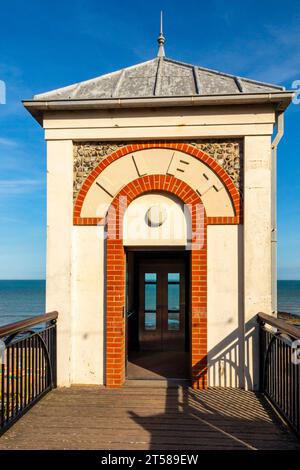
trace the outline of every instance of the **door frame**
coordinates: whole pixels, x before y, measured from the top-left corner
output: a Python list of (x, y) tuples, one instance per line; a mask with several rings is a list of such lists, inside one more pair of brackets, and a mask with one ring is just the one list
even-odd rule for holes
[[(125, 251), (126, 255), (126, 316), (125, 341), (126, 345), (125, 352), (125, 375), (127, 378), (127, 365), (129, 349), (133, 350), (138, 349), (139, 321), (138, 315), (139, 299), (139, 264), (148, 260), (171, 259), (178, 260), (179, 256), (184, 263), (185, 269), (185, 330), (184, 349), (189, 355), (189, 361), (191, 365), (191, 334), (192, 328), (190, 311), (191, 299), (190, 278), (191, 280), (191, 252), (182, 247), (127, 247)], [(189, 375), (192, 377), (191, 370)], [(130, 316), (128, 319), (128, 312)]]

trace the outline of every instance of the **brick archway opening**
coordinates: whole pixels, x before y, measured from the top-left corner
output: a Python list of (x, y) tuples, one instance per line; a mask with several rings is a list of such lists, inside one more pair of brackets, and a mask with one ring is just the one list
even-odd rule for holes
[(106, 365), (105, 382), (107, 387), (114, 388), (121, 387), (125, 380), (125, 275), (126, 257), (122, 237), (123, 232), (122, 227), (124, 213), (129, 204), (140, 195), (148, 192), (161, 191), (175, 195), (185, 204), (191, 215), (192, 236), (189, 242), (191, 253), (190, 286), (190, 318), (191, 340), (190, 362), (192, 387), (197, 388), (205, 388), (207, 384), (207, 232), (207, 219), (203, 205), (199, 196), (189, 185), (173, 176), (165, 175), (149, 175), (138, 178), (122, 188), (113, 200), (107, 214), (106, 221), (106, 328), (105, 347)]

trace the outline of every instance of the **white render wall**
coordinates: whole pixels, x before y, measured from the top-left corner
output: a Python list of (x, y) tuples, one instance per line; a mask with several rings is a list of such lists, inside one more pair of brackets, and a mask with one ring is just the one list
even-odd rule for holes
[(258, 365), (258, 338), (255, 317), (259, 311), (272, 315), (271, 282), (272, 271), (271, 260), (271, 142), (271, 136), (246, 136), (244, 143), (245, 160), (244, 167), (244, 299), (245, 321), (245, 370), (248, 374), (247, 387), (251, 389), (257, 389), (259, 376)]
[[(128, 207), (124, 213), (123, 222), (123, 246), (142, 246), (146, 247), (158, 245), (171, 246), (186, 246), (192, 235), (191, 218), (189, 213), (185, 213), (183, 203), (175, 197), (157, 192), (158, 193), (144, 194), (135, 199)], [(150, 208), (156, 206), (162, 208), (165, 212), (165, 219), (162, 225), (158, 226), (149, 226), (146, 216), (147, 212)]]
[(59, 311), (57, 338), (58, 362), (57, 378), (59, 386), (69, 386), (71, 382), (71, 366), (72, 348), (73, 320), (71, 282), (72, 260), (73, 201), (73, 142), (69, 141), (47, 141), (47, 243), (46, 266), (46, 312), (55, 310)]
[(100, 110), (83, 111), (75, 113), (71, 112), (53, 112), (45, 113), (44, 124), (46, 139), (111, 140), (139, 140), (173, 138), (192, 138), (225, 137), (252, 135), (272, 135), (275, 119), (274, 108), (270, 105), (244, 106), (201, 106), (172, 108), (122, 109), (104, 111)]
[(72, 382), (79, 384), (103, 384), (104, 380), (104, 261), (104, 241), (103, 237), (104, 227), (88, 226), (73, 226), (73, 239), (72, 304), (73, 315), (72, 362)]
[(208, 226), (207, 233), (208, 252), (207, 253), (208, 297), (207, 301), (208, 331), (208, 382), (210, 386), (244, 387), (243, 377), (243, 341), (244, 319), (242, 289), (242, 279), (238, 276), (241, 272), (242, 252), (240, 248), (243, 236), (241, 227), (234, 225)]
[[(144, 110), (137, 113), (133, 110), (114, 112), (99, 112), (66, 114), (58, 120), (56, 114), (48, 113), (43, 125), (46, 129), (48, 170), (47, 207), (47, 270), (46, 309), (59, 311), (58, 330), (58, 386), (68, 386), (73, 383), (92, 384), (102, 384), (104, 372), (104, 245), (97, 239), (97, 227), (73, 226), (73, 140), (142, 139), (174, 138), (245, 137), (244, 156), (244, 226), (208, 226), (208, 322), (209, 380), (212, 385), (245, 386), (250, 389), (257, 387), (257, 371), (253, 366), (253, 358), (257, 353), (257, 345), (252, 337), (255, 315), (260, 311), (271, 313), (271, 138), (275, 114), (270, 106), (256, 107), (244, 107), (198, 109)], [(231, 342), (237, 336), (239, 340), (238, 356), (232, 356), (239, 367), (229, 365), (229, 355), (224, 354), (225, 349), (235, 351)]]

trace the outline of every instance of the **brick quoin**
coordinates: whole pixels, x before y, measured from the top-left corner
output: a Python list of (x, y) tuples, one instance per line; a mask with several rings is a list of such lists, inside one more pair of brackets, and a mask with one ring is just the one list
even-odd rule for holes
[[(196, 240), (192, 241), (190, 284), (191, 337), (190, 356), (192, 386), (197, 389), (206, 388), (207, 384), (207, 224), (236, 224), (241, 223), (241, 201), (240, 196), (231, 179), (224, 169), (210, 156), (190, 145), (182, 143), (160, 142), (150, 142), (124, 146), (104, 159), (90, 174), (82, 185), (75, 202), (74, 209), (74, 225), (90, 225), (105, 224), (108, 237), (106, 241), (106, 332), (105, 342), (106, 376), (105, 383), (108, 388), (118, 388), (123, 386), (125, 379), (125, 281), (126, 257), (122, 237), (122, 222), (125, 208), (118, 202), (125, 196), (127, 206), (136, 198), (142, 194), (155, 191), (163, 191), (177, 196), (184, 204), (188, 204), (191, 209), (192, 231), (197, 234), (199, 230), (199, 215), (196, 210), (196, 206), (202, 203), (198, 194), (186, 183), (170, 175), (147, 175), (132, 181), (120, 190), (113, 200), (110, 207), (115, 211), (109, 210), (105, 219), (81, 217), (81, 210), (87, 193), (94, 181), (105, 168), (114, 161), (129, 153), (144, 149), (155, 148), (167, 148), (182, 151), (199, 159), (209, 166), (219, 177), (230, 194), (235, 213), (235, 217), (207, 217), (204, 210), (200, 222), (204, 227), (202, 240)], [(109, 233), (116, 233), (114, 238), (109, 237)]]

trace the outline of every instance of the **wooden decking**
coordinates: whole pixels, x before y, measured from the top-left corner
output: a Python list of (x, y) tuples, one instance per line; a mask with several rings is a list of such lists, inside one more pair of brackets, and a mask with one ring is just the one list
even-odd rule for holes
[(196, 391), (180, 386), (168, 386), (141, 382), (130, 384), (123, 389), (111, 390), (100, 387), (73, 387), (69, 389), (59, 389), (49, 393), (9, 430), (0, 439), (0, 450), (9, 449), (145, 449), (155, 450), (220, 449), (300, 449), (298, 441), (280, 421), (263, 398), (251, 392), (234, 389), (211, 389), (204, 391)]

